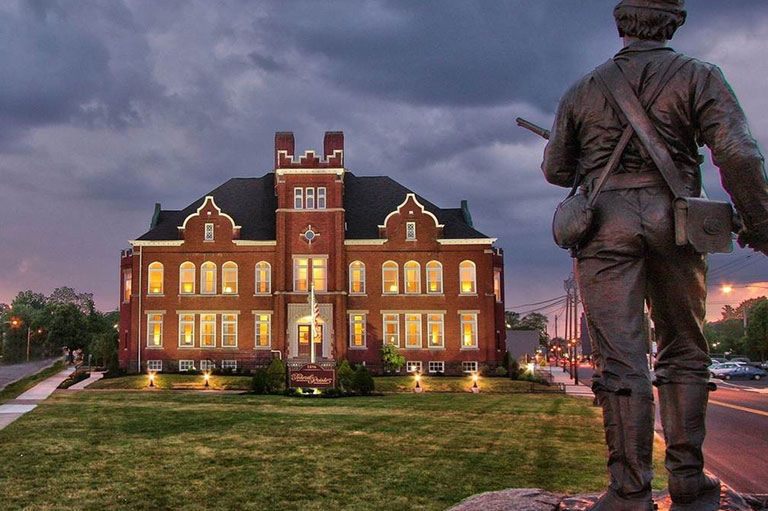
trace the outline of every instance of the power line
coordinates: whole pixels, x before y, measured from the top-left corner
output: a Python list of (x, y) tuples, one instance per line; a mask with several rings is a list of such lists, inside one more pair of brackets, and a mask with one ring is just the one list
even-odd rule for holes
[(534, 306), (543, 304), (560, 300), (566, 297), (566, 295), (561, 295), (561, 296), (554, 298), (538, 302), (517, 305), (511, 306), (508, 307), (507, 310), (513, 311), (513, 309), (523, 307)]

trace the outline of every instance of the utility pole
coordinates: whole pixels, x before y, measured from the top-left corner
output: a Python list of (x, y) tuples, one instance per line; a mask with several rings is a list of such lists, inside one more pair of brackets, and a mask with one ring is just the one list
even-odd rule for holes
[(574, 271), (564, 283), (564, 287), (566, 292), (566, 332), (567, 354), (569, 366), (569, 374), (576, 384), (578, 384), (578, 369), (575, 365), (576, 361), (578, 336), (578, 291), (575, 276), (575, 260), (574, 262)]

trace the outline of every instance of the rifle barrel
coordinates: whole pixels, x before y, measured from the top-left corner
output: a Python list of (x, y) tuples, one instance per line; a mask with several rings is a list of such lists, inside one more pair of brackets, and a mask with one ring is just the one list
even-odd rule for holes
[(519, 116), (516, 120), (517, 125), (530, 131), (536, 134), (545, 139), (549, 140), (550, 136), (550, 131), (520, 117)]

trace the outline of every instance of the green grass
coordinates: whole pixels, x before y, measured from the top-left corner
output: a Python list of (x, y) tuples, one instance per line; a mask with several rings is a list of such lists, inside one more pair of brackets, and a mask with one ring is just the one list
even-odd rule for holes
[[(115, 378), (102, 379), (89, 385), (88, 389), (111, 389), (128, 390), (143, 389), (148, 387), (149, 380), (146, 374), (133, 375)], [(176, 389), (198, 385), (202, 386), (204, 382), (203, 375), (169, 374), (157, 373), (155, 377), (155, 386), (159, 389)], [(221, 376), (211, 375), (209, 382), (210, 389), (219, 390), (250, 390), (252, 378), (248, 376)]]
[(599, 491), (606, 483), (603, 439), (598, 409), (591, 407), (589, 400), (543, 394), (391, 394), (375, 398), (313, 399), (158, 390), (139, 392), (96, 392), (58, 393), (0, 432), (0, 493), (3, 497), (3, 509), (153, 510), (158, 509), (333, 510), (442, 510), (474, 493), (511, 487), (538, 487), (560, 492)]
[(62, 371), (65, 367), (64, 361), (57, 361), (55, 364), (32, 375), (28, 376), (8, 385), (0, 391), (0, 404), (10, 400), (14, 399), (45, 379)]

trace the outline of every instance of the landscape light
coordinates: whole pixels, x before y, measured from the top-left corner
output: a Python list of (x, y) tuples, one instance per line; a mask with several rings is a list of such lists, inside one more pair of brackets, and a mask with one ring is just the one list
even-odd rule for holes
[(204, 374), (204, 378), (205, 382), (204, 384), (205, 388), (209, 388), (209, 386), (210, 372), (206, 371)]
[(420, 393), (423, 390), (420, 385), (421, 374), (418, 372), (414, 373), (415, 385), (414, 392)]
[(154, 387), (155, 373), (152, 371), (150, 371), (149, 376), (149, 387)]
[(472, 375), (473, 385), (471, 389), (472, 393), (479, 393), (479, 388), (478, 384), (479, 376), (478, 372), (473, 372)]
[(535, 364), (532, 362), (527, 364), (527, 368), (528, 372), (529, 372), (533, 373), (535, 368)]

